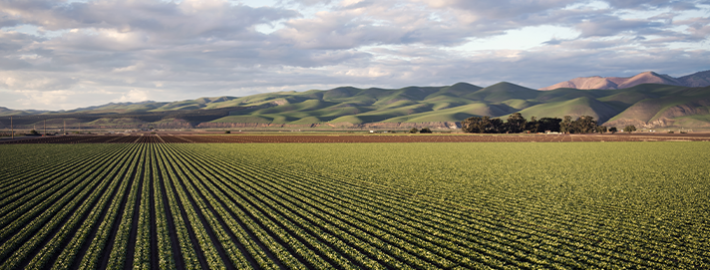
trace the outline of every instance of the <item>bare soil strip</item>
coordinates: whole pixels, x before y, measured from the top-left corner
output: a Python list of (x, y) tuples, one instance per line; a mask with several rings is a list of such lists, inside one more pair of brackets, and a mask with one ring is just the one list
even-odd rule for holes
[[(36, 202), (35, 205), (42, 203), (47, 203), (47, 205), (51, 205), (60, 200), (66, 196), (70, 193), (75, 194), (80, 192), (79, 190), (75, 190), (77, 186), (92, 180), (86, 180), (90, 176), (90, 172), (102, 166), (111, 160), (105, 158), (97, 162), (97, 164), (92, 165), (91, 170), (88, 170), (81, 174), (75, 177), (81, 177), (76, 182), (67, 188), (66, 184), (58, 189), (64, 189), (60, 195), (52, 199), (50, 198), (51, 201), (46, 201)], [(20, 218), (23, 213), (19, 213), (7, 215), (2, 217), (4, 221), (8, 221)], [(0, 244), (4, 244), (7, 240), (11, 239), (13, 235), (18, 232), (14, 232), (12, 235), (8, 235), (5, 239), (0, 238)], [(30, 219), (34, 219), (42, 214), (39, 212), (31, 216)], [(52, 216), (48, 216), (46, 220), (51, 220), (55, 214), (52, 214)], [(2, 226), (3, 230), (6, 226)], [(46, 196), (50, 196), (49, 194)]]
[[(238, 194), (228, 194), (218, 187), (219, 191), (226, 195), (226, 198), (230, 200), (230, 203), (238, 207), (241, 211), (247, 215), (250, 220), (242, 220), (234, 213), (231, 210), (227, 209), (234, 219), (238, 221), (242, 227), (247, 228), (242, 222), (253, 222), (253, 224), (257, 226), (270, 237), (290, 252), (302, 265), (308, 265), (307, 261), (295, 252), (290, 245), (284, 242), (260, 220), (232, 196), (244, 197)], [(274, 256), (264, 244), (260, 242), (253, 232), (247, 230), (253, 242), (254, 240), (262, 250), (266, 253), (269, 258), (278, 264), (281, 269), (287, 269), (281, 264), (276, 256)], [(223, 204), (226, 203), (219, 201)], [(257, 206), (255, 209), (259, 209)]]
[[(192, 207), (197, 215), (201, 222), (200, 226), (206, 231), (213, 245), (216, 249), (220, 257), (225, 264), (228, 269), (234, 269), (223, 247), (220, 243), (219, 240), (211, 228), (200, 208), (197, 204), (192, 196), (189, 191), (185, 183), (185, 179), (180, 179), (179, 183), (181, 187), (185, 192), (186, 196), (188, 200), (191, 205), (186, 207)], [(182, 167), (176, 166), (171, 162), (170, 166), (173, 167), (173, 170), (178, 170), (182, 171), (183, 175), (188, 175)], [(210, 208), (206, 210), (214, 212), (212, 205), (206, 204)]]
[[(108, 184), (104, 184), (98, 192), (98, 196), (92, 201), (88, 201), (93, 193), (101, 186), (101, 181), (106, 179), (98, 180), (94, 186), (90, 187), (90, 191), (80, 198), (78, 203), (71, 208), (71, 210), (67, 212), (66, 216), (62, 217), (58, 224), (66, 224), (77, 210), (85, 203), (90, 203), (92, 208), (96, 207), (94, 204), (106, 193), (109, 186)], [(41, 243), (34, 247), (32, 251), (18, 264), (19, 268), (23, 269), (28, 265), (30, 261), (36, 257), (45, 245), (53, 239), (62, 228), (64, 226), (56, 226), (41, 242)], [(75, 227), (71, 228), (69, 235), (74, 235), (81, 223), (80, 221)], [(87, 210), (78, 218), (82, 221), (86, 219), (90, 212)], [(68, 237), (59, 242), (61, 246), (64, 246), (72, 239)], [(57, 253), (53, 255), (49, 261), (53, 263), (60, 254), (58, 251)], [(113, 170), (118, 164), (117, 162), (110, 167), (105, 170), (107, 171)]]
[[(4, 201), (0, 206), (1, 207), (5, 207), (5, 206), (13, 203), (24, 196), (38, 189), (45, 190), (38, 195), (41, 196), (47, 190), (62, 190), (67, 185), (71, 183), (67, 178), (70, 180), (73, 175), (70, 175), (71, 172), (83, 171), (90, 166), (94, 166), (90, 168), (97, 168), (95, 164), (93, 165), (88, 162), (75, 162), (75, 164), (68, 165), (61, 171), (55, 175), (54, 179), (51, 179), (51, 182), (43, 181), (45, 182), (37, 182), (24, 179), (27, 184), (18, 185), (17, 187), (22, 187), (22, 191), (19, 193), (13, 193), (12, 195), (6, 194), (12, 199)], [(120, 156), (121, 152), (114, 152), (105, 154), (94, 157), (95, 160), (103, 164), (107, 161)], [(0, 216), (7, 214), (0, 211)], [(71, 191), (71, 188), (64, 191), (67, 192)], [(50, 196), (54, 194), (45, 194), (45, 196)], [(54, 188), (55, 185), (61, 185), (57, 188)], [(37, 188), (38, 184), (42, 187)], [(7, 209), (11, 211), (15, 209)], [(80, 164), (82, 165), (76, 168)], [(33, 179), (28, 177), (27, 179)], [(76, 183), (75, 186), (80, 183)], [(28, 206), (26, 204), (22, 206)], [(60, 195), (57, 200), (61, 197)], [(2, 192), (9, 191), (6, 190)], [(32, 187), (34, 188), (27, 188)]]
[[(328, 192), (323, 193), (326, 194), (328, 194)], [(311, 196), (314, 196), (312, 193)], [(279, 178), (281, 177), (276, 177)], [(548, 233), (549, 233), (549, 232), (548, 231)]]
[(149, 230), (150, 238), (150, 265), (151, 269), (159, 269), (159, 254), (157, 236), (157, 220), (155, 210), (155, 192), (153, 183), (158, 180), (153, 178), (153, 167), (149, 166), (150, 173), (148, 177), (150, 182), (149, 197), (150, 198), (149, 203), (150, 204), (149, 211), (149, 222), (150, 226)]
[[(254, 233), (248, 229), (244, 222), (253, 222), (257, 225), (263, 228), (264, 227), (252, 220), (243, 220), (241, 219), (227, 207), (227, 203), (232, 203), (236, 205), (240, 205), (233, 200), (230, 202), (225, 202), (218, 197), (214, 192), (216, 191), (209, 188), (210, 196), (214, 197), (217, 202), (221, 205), (247, 234), (250, 240), (258, 246), (266, 255), (270, 260), (276, 264), (281, 269), (288, 269), (278, 259), (258, 238)], [(240, 249), (245, 255), (252, 265), (256, 265), (256, 261), (249, 253), (245, 251), (243, 246), (239, 244)], [(236, 236), (228, 230), (230, 236), (235, 243), (239, 243)], [(221, 217), (219, 219), (223, 225), (223, 226), (227, 226)], [(216, 189), (224, 194), (226, 194), (222, 189), (218, 188)], [(260, 267), (255, 266), (255, 270)]]
[[(212, 212), (216, 219), (225, 230), (224, 230), (231, 238), (233, 243), (237, 246), (239, 250), (249, 263), (254, 269), (258, 269), (259, 266), (255, 259), (246, 251), (246, 249), (240, 242), (236, 236), (232, 231), (228, 229), (229, 227), (224, 220), (214, 208), (214, 206), (209, 202), (205, 196), (195, 185), (195, 184), (188, 181), (187, 184), (193, 187), (195, 191), (199, 196), (201, 200), (207, 202), (208, 210)], [(217, 198), (214, 194), (210, 194), (214, 199), (220, 202), (224, 208), (224, 203)], [(189, 195), (191, 203), (196, 205), (194, 200), (191, 195)], [(202, 221), (205, 222), (204, 216), (198, 212)], [(201, 173), (197, 171), (190, 170), (190, 174)], [(224, 257), (222, 259), (227, 263), (229, 263), (229, 259)], [(181, 185), (185, 188), (186, 183), (182, 182), (181, 181)], [(213, 192), (209, 188), (208, 191)], [(185, 172), (181, 167), (180, 169)], [(217, 239), (211, 239), (214, 241)], [(210, 234), (211, 238), (213, 236)]]
[[(103, 177), (103, 181), (110, 181), (112, 178), (115, 183), (111, 183), (106, 187), (111, 190), (106, 190), (99, 196), (95, 200), (93, 208), (94, 210), (87, 212), (82, 219), (83, 221), (78, 223), (68, 235), (66, 239), (62, 240), (61, 247), (66, 249), (74, 237), (75, 238), (79, 237), (77, 234), (78, 231), (85, 223), (96, 224), (104, 219), (110, 207), (110, 203), (117, 195), (122, 178), (116, 178), (115, 176), (120, 173), (120, 168), (125, 166), (128, 161), (124, 159), (124, 163), (120, 166), (114, 168), (116, 171)], [(80, 262), (82, 255), (86, 253), (100, 226), (92, 226), (87, 235), (88, 235), (81, 244), (78, 251), (73, 255), (73, 259), (70, 263), (74, 265), (78, 264)], [(48, 261), (46, 265), (54, 265), (62, 252), (56, 252)], [(97, 210), (100, 209), (100, 214), (90, 221), (88, 219), (92, 212)], [(108, 196), (103, 205), (98, 205), (104, 196)]]
[(137, 190), (136, 197), (136, 202), (134, 206), (132, 222), (128, 240), (128, 245), (126, 251), (126, 258), (124, 264), (124, 269), (127, 270), (133, 269), (133, 264), (135, 252), (135, 248), (140, 215), (140, 207), (141, 203), (147, 203), (142, 201), (142, 193), (143, 181), (145, 181), (145, 177), (148, 173), (145, 168), (146, 168), (147, 158), (145, 158), (142, 164), (137, 164), (137, 166), (143, 166), (142, 176), (140, 176), (138, 184), (136, 186)]
[(705, 133), (685, 134), (661, 134), (646, 133), (642, 134), (487, 134), (431, 135), (420, 134), (400, 135), (247, 135), (243, 134), (225, 135), (183, 135), (179, 136), (171, 135), (162, 137), (158, 134), (143, 134), (139, 136), (72, 136), (48, 137), (0, 142), (0, 144), (35, 144), (39, 143), (60, 144), (93, 143), (404, 143), (427, 142), (643, 142), (666, 141), (710, 141), (710, 134)]
[[(175, 214), (181, 215), (184, 222), (185, 222), (185, 226), (193, 247), (195, 248), (195, 252), (198, 260), (200, 264), (203, 269), (210, 269), (202, 249), (199, 244), (193, 228), (198, 224), (191, 224), (185, 209), (186, 206), (183, 205), (180, 200), (176, 198), (175, 204), (178, 206), (180, 213)], [(180, 195), (177, 192), (177, 187), (170, 181), (165, 184), (170, 188), (171, 188), (176, 197)], [(172, 166), (172, 164), (165, 164), (166, 166)], [(170, 170), (169, 167), (166, 167), (166, 169)]]
[[(79, 250), (78, 254), (68, 269), (79, 269), (79, 265), (90, 246), (92, 242), (95, 238), (97, 233), (100, 226), (94, 226), (91, 230), (87, 239), (89, 240), (82, 244), (82, 246)], [(97, 225), (106, 218), (108, 209), (111, 207), (107, 206), (102, 212), (98, 220)], [(118, 181), (126, 181), (126, 173), (129, 171), (125, 171), (121, 174), (114, 178)], [(114, 201), (117, 196), (122, 196), (122, 194), (116, 194), (121, 188), (115, 188), (112, 195), (111, 195)], [(133, 162), (133, 159), (129, 159), (123, 166), (127, 166)], [(128, 195), (123, 195), (125, 201), (125, 196)], [(134, 155), (134, 159), (136, 158)], [(119, 183), (117, 186), (121, 184)]]
[[(113, 248), (115, 242), (116, 234), (117, 234), (122, 217), (122, 215), (114, 220), (111, 226), (112, 227), (109, 240), (101, 256), (98, 257), (102, 259), (99, 263), (99, 269), (106, 269), (108, 265), (110, 257), (111, 252)], [(140, 188), (133, 185), (136, 174), (136, 170), (133, 170), (129, 179), (130, 179), (128, 185), (129, 189), (125, 193), (122, 200), (121, 205), (118, 211), (120, 213), (124, 213), (126, 204), (127, 204), (129, 195), (132, 188)], [(139, 157), (137, 156), (133, 159), (135, 160)]]
[[(160, 185), (160, 195), (162, 198), (165, 215), (168, 228), (168, 232), (171, 243), (171, 247), (176, 269), (180, 270), (184, 270), (185, 266), (180, 248), (177, 232), (173, 219), (174, 212), (172, 214), (170, 207), (166, 189), (166, 181), (168, 180), (163, 178), (162, 174), (158, 173)], [(153, 147), (154, 155), (156, 158), (159, 154), (157, 150)], [(155, 168), (159, 170), (159, 167)]]

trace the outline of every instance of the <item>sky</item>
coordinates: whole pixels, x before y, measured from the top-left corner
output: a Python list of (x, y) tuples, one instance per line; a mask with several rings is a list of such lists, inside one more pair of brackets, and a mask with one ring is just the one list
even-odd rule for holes
[(175, 1), (153, 0), (90, 1), (0, 0), (0, 106), (13, 109), (66, 110), (115, 102), (174, 101), (203, 97), (238, 96), (280, 91), (324, 90), (342, 86), (396, 88), (411, 86), (439, 86), (465, 82), (483, 87), (505, 81), (536, 89), (577, 77), (598, 76), (629, 77), (646, 70), (678, 77), (710, 69), (710, 0), (617, 0), (597, 1), (555, 0), (335, 0), (191, 0)]

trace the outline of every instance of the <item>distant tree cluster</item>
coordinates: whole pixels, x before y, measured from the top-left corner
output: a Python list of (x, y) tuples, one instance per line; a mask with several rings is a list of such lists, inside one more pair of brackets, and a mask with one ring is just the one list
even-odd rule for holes
[(631, 125), (629, 125), (624, 128), (624, 132), (626, 132), (630, 133), (634, 131), (636, 131), (636, 130), (635, 126)]
[(556, 118), (542, 118), (538, 120), (533, 116), (530, 120), (526, 120), (520, 113), (514, 113), (508, 117), (507, 121), (503, 122), (500, 118), (491, 118), (487, 116), (479, 117), (471, 117), (462, 121), (462, 131), (469, 133), (514, 133), (529, 132), (533, 133), (549, 131), (551, 132), (574, 133), (584, 133), (607, 132), (606, 127), (599, 126), (592, 116), (583, 116), (573, 121), (571, 116), (566, 116), (562, 119)]
[(409, 130), (409, 133), (418, 133), (416, 132), (423, 133), (433, 133), (430, 128), (426, 127), (425, 127), (420, 130), (416, 129), (418, 128), (413, 127), (413, 128)]

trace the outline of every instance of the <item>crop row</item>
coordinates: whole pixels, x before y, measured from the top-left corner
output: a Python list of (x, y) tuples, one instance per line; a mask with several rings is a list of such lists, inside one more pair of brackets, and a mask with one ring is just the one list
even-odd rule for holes
[[(354, 212), (346, 211), (356, 205), (355, 209), (361, 208), (363, 202), (350, 201), (343, 205), (337, 205), (338, 201), (348, 200), (348, 196), (339, 196), (333, 201), (337, 204), (329, 209), (332, 214), (330, 217), (322, 213), (314, 212), (313, 209), (319, 209), (319, 205), (329, 199), (323, 198), (323, 194), (333, 193), (333, 191), (320, 192), (316, 190), (320, 188), (314, 185), (309, 185), (308, 189), (314, 192), (305, 196), (300, 197), (300, 200), (308, 203), (298, 212), (312, 212), (316, 215), (324, 216), (332, 219), (332, 216), (347, 216), (347, 218), (339, 220), (342, 223), (348, 223), (348, 220), (361, 220), (362, 222), (356, 225), (352, 224), (346, 224), (344, 228), (353, 227), (357, 228), (360, 227), (368, 228), (368, 224), (376, 224), (384, 222), (385, 224), (376, 227), (385, 228), (387, 232), (383, 233), (395, 233), (400, 239), (411, 239), (411, 241), (419, 243), (420, 247), (425, 247), (429, 250), (460, 262), (469, 263), (470, 260), (458, 255), (451, 251), (441, 247), (442, 245), (471, 257), (480, 257), (481, 255), (469, 250), (461, 250), (456, 244), (456, 238), (450, 237), (444, 241), (438, 241), (439, 246), (421, 240), (437, 235), (435, 231), (423, 232), (419, 231), (414, 227), (421, 227), (421, 220), (410, 225), (400, 226), (391, 222), (393, 217), (391, 214), (387, 215), (378, 215), (375, 209), (369, 208), (364, 211)], [(289, 198), (297, 195), (296, 188), (301, 184), (295, 183), (287, 183), (287, 190), (281, 187), (284, 197), (274, 199), (280, 203), (276, 209), (286, 209)], [(258, 176), (251, 176), (246, 178), (258, 179), (264, 181), (256, 181), (260, 183), (278, 182), (277, 181), (262, 179)], [(270, 196), (270, 194), (278, 194), (273, 188), (262, 192), (264, 196)], [(275, 179), (282, 179), (287, 177), (281, 175), (274, 177), (265, 176), (268, 178)], [(373, 229), (376, 235), (382, 235), (383, 232), (377, 233), (378, 230), (370, 228), (371, 232)], [(401, 244), (411, 250), (415, 249), (405, 243)], [(380, 220), (367, 219), (366, 216), (378, 218)], [(383, 204), (387, 200), (379, 200), (378, 203)], [(240, 186), (240, 189), (249, 189), (249, 187)], [(206, 160), (200, 157), (194, 160)], [(448, 267), (439, 262), (441, 267)], [(482, 251), (489, 253), (485, 247)], [(408, 232), (396, 230), (400, 228)], [(486, 260), (484, 255), (480, 260)], [(386, 205), (383, 207), (389, 207), (392, 205)], [(429, 233), (435, 233), (432, 235), (426, 235)], [(305, 204), (300, 201), (301, 206)], [(467, 233), (460, 233), (465, 236)], [(397, 242), (397, 240), (391, 240), (390, 241)], [(317, 199), (308, 199), (310, 198), (319, 198)], [(244, 179), (245, 177), (238, 177)]]
[[(131, 155), (122, 155), (122, 158), (105, 162), (93, 170), (86, 170), (73, 181), (81, 181), (77, 186), (57, 201), (45, 200), (1, 230), (2, 236), (8, 238), (3, 244), (0, 256), (4, 261), (2, 268), (15, 268), (20, 267), (25, 263), (29, 263), (29, 268), (43, 268), (48, 262), (49, 258), (59, 251), (67, 240), (67, 235), (77, 231), (73, 228), (81, 223), (87, 213), (95, 206), (95, 202), (110, 192), (106, 192), (110, 184), (115, 187), (116, 181), (104, 181), (118, 172), (120, 165), (128, 159)], [(12, 254), (6, 253), (14, 250)]]
[[(314, 190), (307, 197), (318, 198), (314, 200), (322, 203), (324, 194), (335, 194), (334, 199), (341, 201), (353, 198), (359, 194), (361, 198), (369, 198), (376, 205), (380, 204), (386, 209), (396, 209), (397, 211), (381, 212), (390, 218), (406, 205), (423, 204), (428, 208), (447, 214), (453, 220), (481, 220), (488, 219), (488, 231), (483, 231), (480, 238), (491, 236), (499, 242), (507, 238), (514, 240), (512, 246), (500, 248), (513, 250), (507, 253), (518, 253), (531, 246), (535, 252), (549, 250), (549, 255), (541, 254), (543, 256), (558, 258), (566, 265), (572, 266), (580, 264), (580, 258), (584, 258), (583, 265), (597, 265), (602, 268), (611, 265), (645, 265), (649, 267), (668, 267), (679, 264), (700, 265), (707, 263), (708, 249), (702, 245), (678, 245), (671, 242), (667, 243), (653, 234), (649, 235), (644, 227), (624, 225), (635, 221), (631, 219), (617, 227), (595, 226), (588, 217), (580, 216), (571, 223), (563, 217), (556, 220), (553, 216), (548, 216), (543, 208), (531, 213), (543, 218), (526, 220), (522, 218), (506, 216), (499, 213), (510, 212), (510, 209), (501, 209), (495, 204), (472, 208), (455, 203), (444, 204), (428, 196), (419, 196), (417, 200), (408, 200), (413, 194), (385, 186), (348, 180), (324, 182), (328, 177), (316, 176), (287, 168), (281, 170), (275, 169), (284, 164), (275, 163), (271, 166), (265, 166), (268, 162), (256, 159), (248, 163), (256, 155), (249, 155), (238, 159), (238, 167), (242, 170), (246, 167), (257, 168), (252, 178), (262, 176), (262, 183), (269, 183), (276, 179), (288, 179), (290, 174), (293, 181), (285, 185), (289, 194), (294, 194), (294, 186), (305, 185), (307, 190)], [(208, 151), (187, 151), (191, 153), (199, 153), (203, 155), (192, 156), (191, 159), (207, 160), (206, 155), (213, 160), (233, 160), (228, 151), (219, 151), (216, 147)], [(557, 229), (559, 224), (577, 227), (579, 231), (597, 232), (598, 236), (591, 238), (582, 233), (573, 233)], [(659, 232), (674, 231), (697, 234), (697, 232), (671, 227), (658, 227)], [(344, 194), (336, 188), (344, 185), (359, 188), (358, 192)], [(400, 196), (404, 202), (398, 205), (382, 205), (387, 201)], [(363, 205), (361, 200), (352, 201), (352, 205)], [(525, 261), (531, 255), (526, 255), (518, 260)], [(321, 187), (328, 187), (331, 189), (316, 191)], [(420, 222), (416, 222), (421, 227), (429, 229)], [(310, 166), (316, 162), (302, 163)], [(506, 204), (509, 206), (520, 207), (517, 205)], [(373, 212), (370, 208), (364, 212)], [(313, 179), (309, 184), (307, 179)], [(383, 194), (378, 198), (377, 193)], [(265, 171), (265, 167), (272, 168)], [(341, 206), (335, 209), (345, 208)]]
[[(705, 268), (709, 266), (710, 244), (697, 237), (708, 231), (707, 221), (693, 212), (662, 216), (666, 218), (678, 216), (673, 222), (651, 222), (627, 208), (595, 205), (575, 211), (543, 198), (531, 205), (527, 193), (516, 193), (512, 187), (497, 194), (460, 192), (479, 195), (478, 200), (453, 193), (451, 187), (462, 187), (461, 176), (442, 176), (438, 186), (425, 181), (417, 185), (410, 178), (397, 181), (396, 177), (411, 177), (425, 165), (419, 158), (412, 161), (415, 166), (397, 159), (379, 175), (357, 169), (369, 167), (384, 168), (374, 158), (325, 156), (340, 163), (329, 165), (327, 160), (299, 150), (315, 150), (315, 146), (287, 147), (281, 152), (243, 150), (270, 150), (273, 146), (228, 146), (222, 145), (136, 143), (106, 146), (62, 148), (72, 154), (66, 159), (26, 159), (28, 172), (16, 166), (0, 172), (0, 179), (11, 179), (0, 191), (0, 269), (96, 269), (405, 269), (656, 268)], [(632, 213), (615, 222), (608, 215), (625, 212)], [(501, 175), (488, 167), (477, 170), (486, 175)], [(688, 176), (695, 181), (707, 181), (706, 176)], [(305, 157), (314, 159), (303, 163), (290, 162)], [(401, 175), (388, 173), (400, 165)], [(518, 182), (517, 175), (500, 181)], [(703, 172), (707, 168), (695, 166), (688, 169)], [(57, 156), (57, 150), (50, 149), (47, 156)], [(341, 160), (366, 163), (348, 165)], [(546, 186), (539, 186), (542, 190), (559, 191)], [(659, 237), (664, 233), (682, 238)], [(372, 149), (364, 145), (351, 148)], [(8, 159), (0, 151), (0, 160)]]

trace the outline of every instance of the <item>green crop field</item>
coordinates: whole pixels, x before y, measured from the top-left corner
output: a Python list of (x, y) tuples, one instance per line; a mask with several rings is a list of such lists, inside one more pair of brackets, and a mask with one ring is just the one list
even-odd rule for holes
[(520, 268), (593, 269), (645, 268), (658, 269), (710, 269), (710, 142), (635, 143), (437, 143), (321, 144), (105, 144), (49, 145), (0, 145), (0, 269), (95, 268), (126, 269), (516, 269)]

